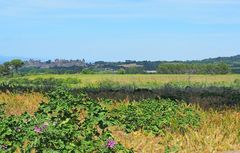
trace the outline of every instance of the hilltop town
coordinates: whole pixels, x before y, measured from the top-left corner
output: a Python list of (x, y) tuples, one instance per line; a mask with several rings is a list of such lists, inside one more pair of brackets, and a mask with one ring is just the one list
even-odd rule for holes
[(31, 67), (42, 68), (46, 68), (63, 67), (86, 67), (86, 63), (84, 59), (80, 60), (70, 60), (60, 59), (56, 59), (53, 61), (50, 60), (46, 61), (36, 60), (30, 59), (29, 61), (25, 61), (25, 63), (24, 67)]

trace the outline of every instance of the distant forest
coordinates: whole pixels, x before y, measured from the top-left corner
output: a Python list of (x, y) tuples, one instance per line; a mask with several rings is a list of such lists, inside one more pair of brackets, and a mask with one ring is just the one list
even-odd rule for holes
[(93, 63), (86, 63), (84, 59), (80, 60), (61, 60), (57, 59), (53, 61), (50, 60), (48, 61), (33, 60), (25, 61), (23, 67), (19, 69), (19, 73), (26, 74), (48, 73), (57, 74), (63, 74), (68, 73), (66, 74), (81, 73), (85, 74), (102, 73), (107, 73), (130, 74), (139, 74), (148, 73), (171, 74), (219, 74), (236, 73), (240, 73), (240, 55), (236, 55), (238, 56), (212, 58), (201, 60), (177, 61), (140, 61), (128, 60), (121, 62), (113, 62), (97, 61)]

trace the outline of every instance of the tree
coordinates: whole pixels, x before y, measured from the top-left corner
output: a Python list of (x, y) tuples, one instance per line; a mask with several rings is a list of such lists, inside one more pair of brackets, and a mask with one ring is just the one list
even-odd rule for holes
[(10, 64), (15, 71), (16, 72), (18, 72), (18, 69), (22, 67), (24, 64), (25, 63), (21, 60), (19, 59), (15, 59), (11, 61)]
[(83, 74), (94, 74), (94, 71), (88, 68), (84, 68), (81, 72)]
[(117, 71), (117, 74), (125, 74), (126, 73), (125, 69), (121, 68)]
[(10, 74), (10, 70), (4, 65), (0, 65), (0, 76), (5, 76)]
[(218, 70), (220, 74), (226, 74), (230, 72), (230, 68), (229, 65), (222, 62), (218, 64)]
[(10, 62), (5, 62), (3, 65), (4, 69), (3, 67), (4, 72), (3, 70), (3, 75), (7, 75), (11, 74), (12, 68), (12, 66)]
[(10, 75), (10, 73), (13, 77), (14, 70), (16, 72), (18, 72), (18, 69), (24, 65), (24, 62), (18, 59), (15, 59), (9, 62), (6, 62), (2, 65), (0, 65), (0, 75), (3, 76)]
[(167, 63), (165, 64), (160, 64), (157, 69), (158, 73), (163, 74), (226, 74), (230, 72), (230, 66), (224, 63), (206, 64), (193, 64), (175, 63)]

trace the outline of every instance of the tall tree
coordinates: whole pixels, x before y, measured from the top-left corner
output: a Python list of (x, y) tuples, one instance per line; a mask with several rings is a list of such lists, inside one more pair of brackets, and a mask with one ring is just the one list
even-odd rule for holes
[(24, 64), (25, 63), (21, 60), (19, 59), (15, 59), (11, 61), (10, 64), (15, 71), (16, 72), (18, 73), (18, 69), (22, 67)]
[(5, 76), (10, 74), (10, 70), (4, 65), (0, 65), (0, 76)]

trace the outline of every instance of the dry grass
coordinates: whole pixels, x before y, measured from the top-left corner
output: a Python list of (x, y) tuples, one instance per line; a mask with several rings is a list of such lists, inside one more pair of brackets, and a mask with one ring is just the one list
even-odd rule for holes
[(162, 137), (156, 137), (142, 133), (141, 131), (134, 132), (129, 134), (122, 132), (121, 129), (115, 127), (111, 128), (112, 131), (115, 138), (128, 148), (134, 148), (134, 152), (145, 153), (158, 153), (164, 152), (167, 146), (173, 148), (172, 152), (187, 153), (215, 153), (224, 151), (235, 150), (240, 150), (240, 142), (239, 138), (240, 126), (240, 112), (236, 110), (228, 110), (220, 112), (210, 110), (208, 111), (201, 111), (202, 120), (201, 127), (197, 130), (188, 129), (189, 131), (183, 135), (179, 133), (168, 133)]
[(0, 104), (5, 103), (6, 105), (5, 111), (6, 115), (19, 115), (25, 112), (30, 112), (28, 113), (32, 114), (38, 109), (39, 103), (43, 102), (41, 101), (47, 102), (47, 98), (42, 95), (43, 94), (37, 93), (26, 93), (22, 94), (4, 93), (0, 93)]

